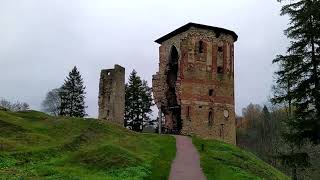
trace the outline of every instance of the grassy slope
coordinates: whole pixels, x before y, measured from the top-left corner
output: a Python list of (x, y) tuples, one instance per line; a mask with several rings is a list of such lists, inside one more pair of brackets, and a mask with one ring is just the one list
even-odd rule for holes
[[(175, 154), (175, 139), (171, 136), (159, 136), (151, 134), (142, 134), (129, 131), (114, 124), (99, 122), (93, 119), (82, 119), (72, 118), (52, 117), (42, 113), (33, 111), (16, 113), (0, 111), (0, 179), (113, 179), (167, 179), (171, 162)], [(287, 179), (289, 179), (281, 173), (257, 158), (252, 154), (239, 149), (233, 146), (216, 141), (202, 140), (194, 137), (193, 141), (201, 155), (201, 164), (203, 169), (209, 180), (214, 179)], [(205, 144), (205, 151), (201, 151), (201, 144)]]
[[(253, 154), (240, 149), (234, 146), (217, 141), (213, 140), (204, 140), (194, 137), (193, 142), (198, 150), (200, 154), (201, 158), (201, 165), (203, 170), (205, 174), (208, 178), (208, 180), (235, 180), (233, 179), (242, 180), (259, 179), (282, 180), (290, 179), (289, 178), (271, 166), (259, 159)], [(204, 145), (204, 149), (202, 152), (202, 143)]]
[(42, 113), (33, 111), (16, 113), (0, 111), (0, 179), (110, 179), (165, 179), (168, 175), (171, 162), (175, 154), (175, 141), (173, 137), (169, 136), (160, 136), (149, 134), (134, 133), (111, 123), (102, 123), (92, 119), (62, 118), (52, 117)]

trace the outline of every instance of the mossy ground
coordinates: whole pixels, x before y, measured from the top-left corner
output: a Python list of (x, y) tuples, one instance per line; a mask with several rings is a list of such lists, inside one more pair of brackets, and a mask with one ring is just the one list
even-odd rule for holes
[(209, 180), (258, 180), (262, 179), (275, 180), (286, 180), (291, 178), (286, 176), (282, 173), (258, 158), (254, 155), (239, 148), (229, 144), (214, 140), (204, 140), (193, 136), (193, 143), (199, 151), (201, 159), (201, 166), (205, 174)]
[(144, 134), (132, 132), (112, 123), (105, 123), (92, 119), (53, 117), (40, 112), (32, 111), (15, 113), (6, 111), (0, 111), (0, 179), (166, 179), (169, 173), (171, 162), (175, 155), (175, 141), (173, 136), (159, 136), (155, 134)]

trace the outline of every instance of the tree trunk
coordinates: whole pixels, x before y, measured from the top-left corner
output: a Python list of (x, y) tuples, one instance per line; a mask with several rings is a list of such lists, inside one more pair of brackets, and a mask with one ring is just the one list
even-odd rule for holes
[(292, 172), (292, 180), (298, 180), (297, 173), (297, 168), (295, 167), (293, 167)]

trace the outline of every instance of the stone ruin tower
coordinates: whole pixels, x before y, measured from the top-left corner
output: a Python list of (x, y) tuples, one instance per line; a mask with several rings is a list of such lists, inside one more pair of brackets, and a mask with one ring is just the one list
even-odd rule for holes
[(101, 70), (99, 88), (99, 97), (98, 101), (99, 109), (99, 113), (98, 118), (104, 120), (108, 120), (116, 122), (120, 124), (124, 123), (125, 96), (125, 68), (124, 68), (119, 65), (115, 65), (113, 69), (105, 69)]
[(159, 51), (159, 71), (153, 77), (153, 93), (156, 104), (163, 114), (165, 121), (164, 125), (167, 132), (188, 135), (194, 134), (204, 138), (218, 139), (232, 144), (236, 144), (235, 114), (234, 99), (234, 43), (237, 39), (237, 35), (232, 31), (226, 29), (199, 24), (189, 23), (154, 41), (160, 44)]

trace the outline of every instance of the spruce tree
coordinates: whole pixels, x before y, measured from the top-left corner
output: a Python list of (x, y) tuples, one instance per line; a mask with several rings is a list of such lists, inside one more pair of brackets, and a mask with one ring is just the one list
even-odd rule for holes
[(275, 97), (275, 102), (281, 103), (290, 100), (292, 104), (295, 108), (294, 112), (295, 116), (291, 124), (292, 131), (296, 137), (300, 138), (299, 142), (307, 139), (316, 144), (320, 144), (320, 63), (320, 10), (320, 0), (293, 0), (283, 6), (281, 10), (281, 15), (288, 15), (290, 18), (290, 26), (285, 31), (286, 36), (291, 39), (291, 44), (287, 51), (287, 55), (280, 55), (272, 62), (280, 64), (280, 70), (276, 72), (278, 85), (282, 86), (289, 83), (290, 85), (287, 93)]
[(86, 116), (85, 107), (86, 109), (84, 98), (85, 100), (85, 87), (83, 83), (83, 80), (80, 74), (80, 73), (75, 66), (69, 74), (64, 83), (60, 89), (59, 94), (61, 102), (59, 115), (65, 116), (76, 117), (82, 117)]
[(141, 80), (141, 78), (136, 74), (138, 73), (134, 70), (133, 70), (130, 75), (129, 80), (125, 87), (125, 126), (127, 127), (131, 127), (132, 130), (137, 131), (142, 131), (144, 126), (145, 122), (150, 120), (149, 114), (152, 112), (151, 107), (153, 104), (152, 97), (151, 92), (152, 94), (152, 91), (150, 87), (148, 87), (147, 81)]
[[(309, 166), (309, 158), (308, 153), (303, 150), (304, 144), (311, 142), (316, 145), (320, 143), (320, 69), (319, 65), (320, 59), (320, 51), (319, 47), (320, 43), (320, 0), (291, 0), (281, 8), (281, 15), (288, 15), (290, 19), (289, 27), (285, 31), (285, 35), (292, 40), (286, 54), (277, 56), (272, 62), (279, 64), (279, 70), (275, 72), (276, 76), (276, 89), (273, 102), (277, 104), (285, 104), (287, 111), (286, 131), (283, 134), (285, 140), (289, 146), (289, 152), (285, 152), (280, 157), (286, 165), (292, 168), (292, 173), (293, 179), (297, 179), (297, 172), (298, 168), (303, 168)], [(281, 2), (286, 0), (277, 0)]]

